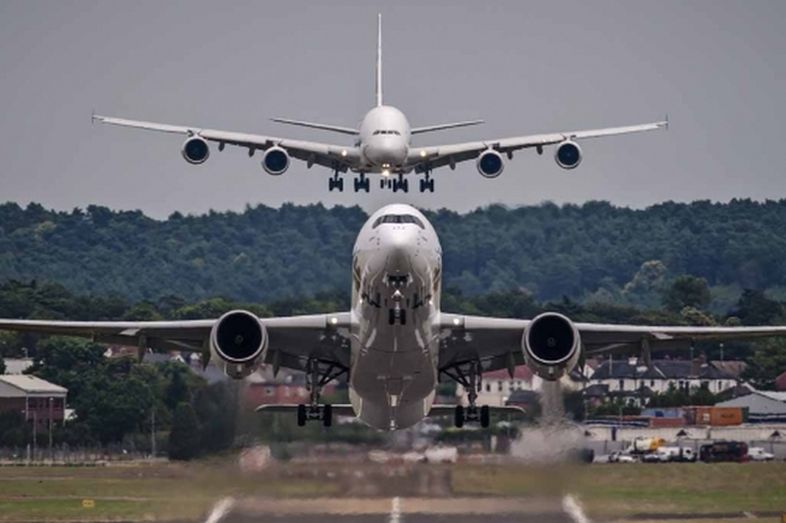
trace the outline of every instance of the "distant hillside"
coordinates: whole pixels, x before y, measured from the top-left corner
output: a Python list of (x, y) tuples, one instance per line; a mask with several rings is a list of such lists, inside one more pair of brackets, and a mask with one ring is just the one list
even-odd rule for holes
[[(116, 212), (97, 206), (71, 212), (53, 212), (33, 203), (24, 209), (13, 203), (0, 205), (0, 280), (52, 280), (80, 293), (119, 294), (131, 300), (154, 299), (171, 293), (191, 300), (220, 295), (240, 300), (267, 302), (271, 300), (348, 288), (351, 250), (357, 232), (367, 215), (359, 208), (285, 205), (279, 209), (259, 206), (244, 211), (185, 216), (176, 213), (164, 221), (156, 221), (138, 212)], [(604, 202), (560, 206), (547, 204), (510, 209), (496, 205), (463, 215), (446, 210), (426, 213), (439, 232), (444, 251), (445, 283), (469, 295), (525, 287), (542, 299), (554, 299), (566, 295), (578, 298), (599, 291), (612, 294), (638, 286), (643, 262), (661, 260), (659, 277), (688, 273), (706, 278), (710, 285), (738, 288), (773, 288), (786, 284), (786, 201), (759, 203), (741, 199), (724, 205), (698, 201), (691, 204), (664, 203), (640, 211), (616, 207)]]

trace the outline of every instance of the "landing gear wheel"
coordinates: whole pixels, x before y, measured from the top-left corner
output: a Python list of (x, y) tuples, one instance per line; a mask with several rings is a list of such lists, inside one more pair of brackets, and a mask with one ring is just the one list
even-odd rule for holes
[(301, 427), (306, 425), (307, 417), (306, 407), (304, 404), (299, 404), (297, 407), (297, 425)]
[(398, 183), (400, 183), (400, 187), (402, 188), (403, 192), (407, 193), (409, 188), (408, 180), (406, 179), (405, 179)]
[(488, 405), (484, 405), (480, 407), (480, 424), (482, 428), (488, 428), (490, 425), (490, 410)]
[(336, 189), (340, 192), (343, 192), (344, 186), (344, 182), (343, 178), (339, 178), (337, 174), (329, 180), (329, 191)]
[(420, 192), (422, 193), (427, 191), (427, 190), (433, 193), (434, 191), (434, 181), (433, 179), (425, 178), (426, 179), (421, 179), (419, 183)]
[(455, 409), (454, 424), (456, 428), (462, 428), (464, 424), (465, 419), (464, 408), (462, 405), (457, 405)]
[(322, 421), (324, 427), (332, 427), (332, 406), (329, 404), (324, 404), (322, 412)]
[(355, 178), (354, 183), (354, 191), (357, 192), (363, 190), (368, 193), (370, 190), (370, 180), (365, 175), (365, 173), (361, 173), (359, 177)]

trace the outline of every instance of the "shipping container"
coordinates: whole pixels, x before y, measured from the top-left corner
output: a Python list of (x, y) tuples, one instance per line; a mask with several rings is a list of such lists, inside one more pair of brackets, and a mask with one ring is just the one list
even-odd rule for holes
[(682, 417), (652, 417), (649, 421), (649, 428), (669, 428), (682, 427), (686, 425), (686, 420)]
[(693, 425), (727, 426), (743, 424), (743, 409), (740, 407), (724, 407), (702, 406), (684, 407), (685, 414), (685, 418), (688, 424)]

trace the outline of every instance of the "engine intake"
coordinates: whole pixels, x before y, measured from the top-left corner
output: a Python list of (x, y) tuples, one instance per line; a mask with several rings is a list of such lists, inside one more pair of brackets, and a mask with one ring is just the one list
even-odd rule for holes
[(568, 170), (576, 168), (582, 162), (582, 153), (581, 149), (577, 143), (570, 140), (568, 140), (561, 143), (557, 148), (555, 154), (555, 162), (561, 167)]
[(194, 136), (187, 139), (184, 143), (181, 149), (181, 153), (183, 157), (188, 163), (196, 165), (204, 163), (209, 157), (209, 147), (206, 141), (202, 138), (198, 136)]
[(556, 380), (576, 366), (580, 353), (580, 335), (573, 322), (563, 315), (556, 313), (545, 313), (534, 318), (524, 331), (522, 346), (525, 360), (530, 369), (543, 379), (550, 380)]
[(286, 150), (278, 146), (274, 146), (265, 151), (262, 161), (262, 166), (267, 173), (271, 175), (281, 175), (288, 169), (290, 161), (289, 155)]
[(261, 363), (268, 345), (267, 331), (256, 315), (244, 310), (237, 310), (228, 312), (219, 318), (213, 327), (210, 338), (211, 352), (217, 357), (217, 362), (227, 375), (236, 378), (242, 378), (256, 370)]
[(504, 162), (502, 156), (496, 151), (492, 149), (488, 149), (479, 155), (476, 163), (479, 173), (486, 178), (496, 178), (504, 171)]

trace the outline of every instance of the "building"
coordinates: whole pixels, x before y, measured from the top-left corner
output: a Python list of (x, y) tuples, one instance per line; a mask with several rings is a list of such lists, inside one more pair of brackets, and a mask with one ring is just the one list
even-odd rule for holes
[(786, 422), (786, 392), (759, 391), (755, 390), (749, 394), (716, 404), (719, 407), (742, 407), (748, 409), (748, 422), (753, 423), (781, 423)]
[[(505, 369), (488, 372), (483, 374), (481, 384), (481, 389), (478, 393), (477, 405), (504, 406), (511, 395), (515, 392), (521, 390), (539, 390), (540, 379), (533, 375), (529, 368), (525, 366), (517, 366), (512, 378)], [(466, 404), (467, 400), (466, 390), (460, 385), (456, 386), (456, 395), (462, 403)]]
[[(666, 359), (652, 360), (651, 365), (647, 366), (636, 358), (624, 359), (609, 358), (598, 366), (588, 380), (588, 385), (604, 385), (608, 393), (614, 396), (641, 399), (643, 393), (651, 394), (667, 392), (671, 388), (687, 391), (704, 387), (713, 393), (718, 393), (737, 386), (740, 382), (739, 373), (733, 373), (725, 369), (730, 362), (724, 362), (723, 367), (716, 362), (707, 362), (699, 358), (692, 360), (676, 360)], [(739, 364), (733, 368), (740, 368)]]
[[(245, 387), (243, 398), (246, 404), (252, 408), (260, 405), (271, 404), (308, 404), (310, 400), (310, 393), (306, 385), (306, 376), (302, 373), (282, 370), (274, 377), (272, 369), (268, 366), (263, 366), (256, 372), (251, 374), (244, 381)], [(332, 382), (322, 388), (322, 397), (333, 394), (337, 388)]]
[(62, 424), (65, 418), (65, 409), (67, 393), (67, 389), (30, 375), (0, 375), (0, 412), (6, 412), (13, 411), (22, 413), (27, 421), (36, 425), (37, 429), (42, 430), (46, 429), (50, 422)]

